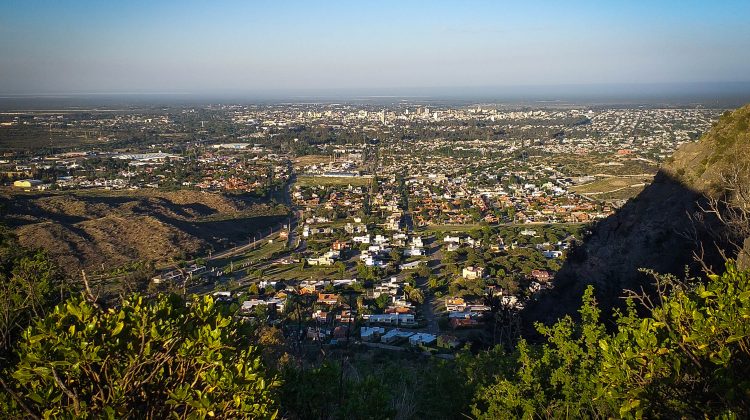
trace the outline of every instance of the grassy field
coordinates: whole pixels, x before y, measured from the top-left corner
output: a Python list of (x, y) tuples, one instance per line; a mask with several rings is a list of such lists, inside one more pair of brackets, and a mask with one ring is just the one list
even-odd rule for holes
[(47, 147), (64, 148), (89, 144), (93, 144), (102, 143), (97, 141), (95, 135), (87, 136), (86, 131), (74, 130), (66, 130), (54, 128), (51, 130), (35, 126), (14, 126), (0, 128), (0, 150), (37, 149), (41, 147)]
[(650, 176), (637, 176), (635, 177), (611, 177), (598, 179), (590, 183), (579, 185), (571, 188), (571, 191), (581, 194), (593, 199), (607, 200), (618, 199), (625, 199), (633, 197), (639, 193), (645, 186), (654, 179)]
[(560, 154), (555, 156), (555, 162), (560, 168), (562, 172), (574, 176), (579, 176), (599, 174), (606, 174), (616, 176), (652, 173), (656, 173), (658, 169), (658, 164), (626, 157), (618, 157), (610, 155), (596, 154), (585, 155), (569, 154)]
[(371, 181), (371, 178), (357, 177), (334, 177), (312, 176), (298, 176), (295, 184), (305, 187), (321, 185), (326, 186), (348, 186), (346, 185), (358, 186), (369, 185)]
[(315, 165), (323, 163), (327, 163), (331, 161), (331, 156), (323, 155), (307, 155), (305, 156), (301, 156), (294, 159), (294, 163), (300, 165)]
[(299, 264), (293, 264), (289, 265), (277, 265), (266, 268), (264, 272), (265, 279), (278, 281), (283, 280), (313, 280), (336, 279), (340, 277), (336, 268), (328, 267), (307, 267), (302, 269)]
[(464, 232), (483, 228), (486, 225), (480, 224), (467, 224), (463, 225), (431, 225), (424, 228), (425, 231), (430, 232), (454, 232), (452, 231), (460, 232)]

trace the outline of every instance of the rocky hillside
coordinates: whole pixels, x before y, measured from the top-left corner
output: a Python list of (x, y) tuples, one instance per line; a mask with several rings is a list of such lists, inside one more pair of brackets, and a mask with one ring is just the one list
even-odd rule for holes
[(711, 130), (702, 137), (700, 141), (683, 145), (675, 153), (666, 163), (662, 169), (685, 185), (709, 195), (723, 194), (727, 190), (726, 175), (738, 167), (746, 170), (750, 162), (750, 104), (733, 112), (726, 112)]
[(737, 249), (729, 243), (725, 225), (710, 213), (703, 211), (709, 204), (710, 199), (723, 199), (736, 205), (744, 205), (727, 182), (727, 174), (731, 172), (742, 179), (748, 180), (750, 161), (750, 105), (724, 115), (700, 141), (682, 146), (661, 169), (651, 184), (614, 214), (593, 227), (591, 234), (570, 256), (556, 277), (554, 291), (529, 307), (524, 315), (527, 321), (551, 322), (565, 314), (574, 314), (580, 303), (580, 297), (588, 284), (594, 285), (598, 300), (604, 309), (621, 306), (624, 289), (650, 290), (651, 278), (638, 269), (644, 268), (683, 277), (686, 269), (697, 273), (701, 268), (695, 257), (701, 256), (704, 263), (720, 271), (723, 261), (718, 249), (728, 251), (729, 256), (737, 256)]
[(213, 249), (222, 249), (243, 241), (258, 230), (275, 224), (284, 219), (284, 210), (236, 198), (216, 194), (183, 191), (179, 192), (150, 192), (134, 193), (28, 194), (10, 193), (0, 196), (0, 205), (3, 209), (3, 222), (14, 230), (22, 246), (46, 249), (71, 275), (83, 268), (91, 270), (112, 269), (137, 260), (164, 263)]

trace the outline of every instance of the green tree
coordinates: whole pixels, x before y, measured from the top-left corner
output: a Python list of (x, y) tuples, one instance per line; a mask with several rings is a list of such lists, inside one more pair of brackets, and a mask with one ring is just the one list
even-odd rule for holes
[(233, 322), (230, 310), (224, 305), (215, 304), (211, 297), (195, 298), (188, 302), (175, 295), (162, 295), (148, 301), (138, 294), (123, 300), (118, 309), (104, 309), (79, 296), (57, 306), (51, 314), (37, 322), (23, 333), (18, 352), (19, 361), (10, 371), (10, 378), (6, 388), (13, 397), (4, 409), (10, 417), (63, 418), (165, 418), (171, 415), (177, 418), (237, 417), (274, 418), (277, 411), (271, 394), (277, 385), (273, 378), (267, 378), (256, 349), (248, 345), (248, 340)]
[(63, 277), (56, 266), (43, 252), (29, 253), (21, 249), (15, 241), (11, 241), (5, 246), (12, 247), (12, 251), (6, 248), (3, 253), (4, 265), (0, 273), (0, 357), (5, 357), (10, 351), (19, 334), (37, 318), (45, 315), (68, 291)]
[(702, 280), (679, 281), (672, 276), (655, 275), (659, 299), (655, 301), (647, 295), (633, 297), (648, 310), (648, 316), (638, 316), (633, 299), (629, 301), (626, 312), (617, 316), (615, 332), (608, 334), (598, 319), (599, 311), (595, 306), (591, 287), (585, 292), (580, 323), (567, 317), (549, 327), (538, 325), (536, 329), (546, 337), (545, 345), (533, 345), (521, 340), (513, 355), (499, 357), (495, 363), (510, 367), (478, 387), (472, 413), (478, 418), (522, 417), (615, 418), (747, 418), (750, 412), (750, 322), (750, 273), (738, 271), (730, 261), (723, 275), (711, 275)]
[(344, 262), (340, 261), (336, 261), (334, 264), (334, 268), (336, 269), (340, 279), (343, 279), (345, 275), (346, 270), (346, 266)]

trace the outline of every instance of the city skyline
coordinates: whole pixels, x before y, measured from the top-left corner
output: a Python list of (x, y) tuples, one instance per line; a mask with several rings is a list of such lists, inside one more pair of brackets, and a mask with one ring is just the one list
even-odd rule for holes
[(461, 96), (464, 92), (485, 93), (488, 86), (499, 95), (580, 91), (627, 93), (634, 89), (648, 93), (656, 85), (666, 92), (688, 85), (699, 91), (710, 84), (731, 92), (750, 74), (750, 29), (744, 24), (750, 14), (750, 3), (730, 1), (714, 4), (695, 2), (632, 2), (617, 5), (578, 1), (559, 5), (548, 1), (525, 6), (486, 2), (429, 2), (353, 4), (338, 2), (311, 4), (296, 2), (246, 4), (238, 2), (205, 3), (131, 2), (124, 4), (33, 2), (7, 2), (0, 6), (0, 74), (0, 95), (95, 93), (168, 93), (206, 95), (241, 93), (251, 95), (349, 93), (353, 95), (428, 95)]

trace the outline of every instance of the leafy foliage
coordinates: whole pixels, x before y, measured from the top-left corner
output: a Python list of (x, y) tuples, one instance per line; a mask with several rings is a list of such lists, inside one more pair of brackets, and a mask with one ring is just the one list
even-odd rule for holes
[(211, 297), (195, 298), (189, 302), (173, 295), (160, 295), (150, 301), (137, 294), (123, 300), (118, 309), (103, 309), (81, 297), (75, 297), (56, 307), (52, 313), (24, 332), (19, 347), (20, 362), (12, 369), (10, 388), (14, 398), (5, 409), (16, 416), (31, 415), (47, 418), (120, 418), (124, 417), (173, 418), (239, 417), (275, 418), (275, 406), (271, 396), (276, 384), (273, 379), (267, 379), (258, 353), (233, 322), (228, 308), (214, 303)]
[(475, 397), (474, 415), (480, 418), (515, 417), (531, 418), (536, 417), (649, 417), (747, 417), (750, 413), (750, 323), (750, 274), (738, 271), (730, 262), (724, 275), (710, 277), (706, 282), (682, 283), (669, 276), (656, 276), (660, 284), (668, 284), (671, 291), (663, 295), (660, 302), (654, 304), (646, 297), (637, 297), (650, 311), (649, 317), (638, 317), (632, 299), (626, 312), (618, 317), (616, 333), (608, 334), (598, 320), (599, 312), (592, 298), (594, 289), (589, 288), (584, 295), (580, 324), (567, 317), (550, 327), (538, 326), (539, 332), (546, 336), (546, 345), (535, 346), (522, 341), (511, 359), (512, 367), (496, 375), (494, 381), (480, 387)]
[(0, 229), (0, 359), (6, 359), (10, 357), (12, 347), (22, 331), (31, 324), (36, 317), (44, 316), (51, 307), (65, 296), (67, 289), (64, 279), (57, 267), (44, 252), (33, 252), (22, 248), (13, 236)]

